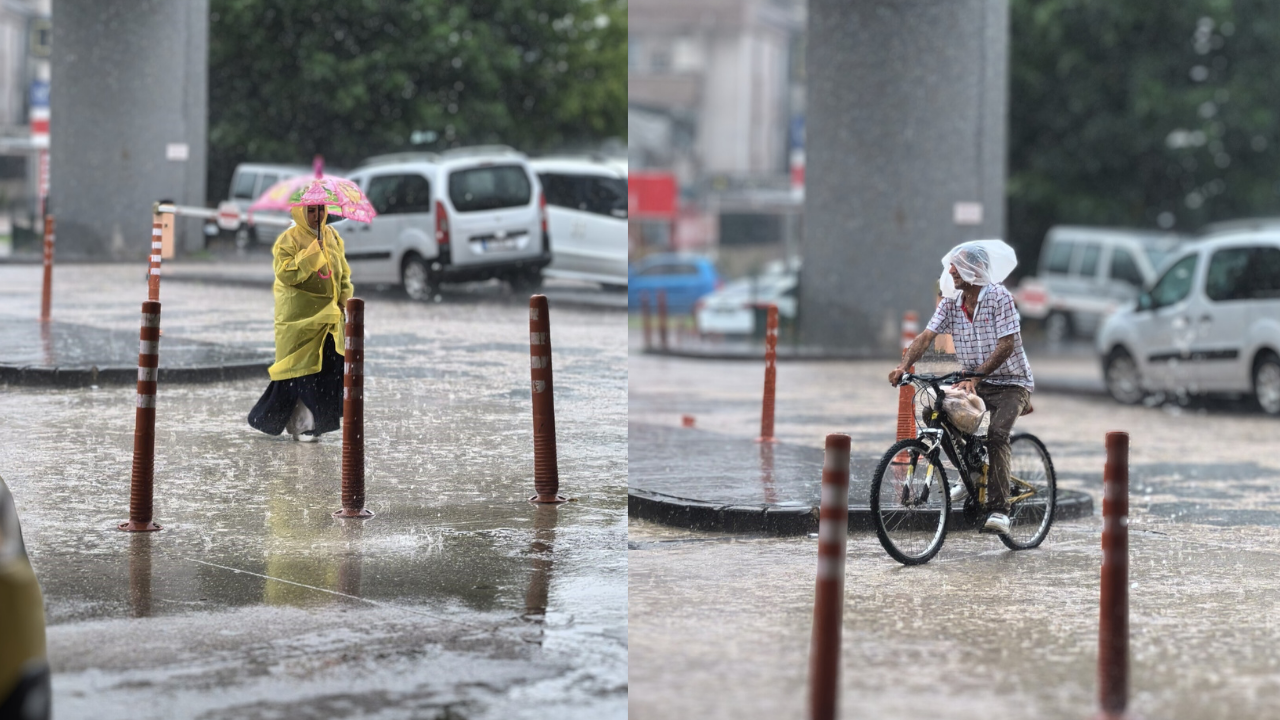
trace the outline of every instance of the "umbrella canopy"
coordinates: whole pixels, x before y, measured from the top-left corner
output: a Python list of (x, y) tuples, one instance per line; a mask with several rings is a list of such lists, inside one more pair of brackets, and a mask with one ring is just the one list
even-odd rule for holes
[(360, 222), (369, 223), (377, 214), (367, 198), (354, 182), (337, 176), (323, 174), (321, 161), (317, 157), (314, 177), (302, 176), (285, 179), (271, 186), (250, 206), (249, 211), (267, 211), (280, 210), (287, 211), (294, 207), (317, 205), (325, 205), (329, 213)]

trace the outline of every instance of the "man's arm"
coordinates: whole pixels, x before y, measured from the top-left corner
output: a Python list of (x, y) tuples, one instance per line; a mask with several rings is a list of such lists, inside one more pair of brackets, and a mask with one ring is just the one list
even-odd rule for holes
[(996, 346), (985, 362), (972, 372), (977, 375), (989, 375), (1002, 365), (1013, 353), (1016, 339), (1021, 333), (1015, 333), (998, 339)]
[(938, 334), (926, 327), (915, 339), (909, 347), (904, 351), (902, 364), (898, 365), (900, 369), (904, 369), (914, 364), (925, 352)]
[(922, 331), (908, 348), (904, 351), (902, 363), (889, 373), (889, 383), (896, 386), (906, 368), (910, 366), (923, 355), (925, 351), (932, 343), (937, 333), (927, 328)]

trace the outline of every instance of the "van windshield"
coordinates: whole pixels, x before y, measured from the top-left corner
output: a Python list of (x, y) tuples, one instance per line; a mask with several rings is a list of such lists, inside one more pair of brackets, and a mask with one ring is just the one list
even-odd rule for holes
[(450, 175), (448, 191), (451, 202), (458, 212), (471, 212), (529, 205), (532, 195), (532, 188), (529, 178), (520, 165), (499, 165), (455, 171)]

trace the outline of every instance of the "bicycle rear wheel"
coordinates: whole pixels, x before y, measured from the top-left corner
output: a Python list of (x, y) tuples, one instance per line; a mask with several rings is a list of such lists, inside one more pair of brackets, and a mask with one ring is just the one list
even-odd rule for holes
[(1010, 496), (1012, 507), (1010, 514), (1011, 528), (1009, 534), (999, 536), (1006, 546), (1013, 550), (1029, 549), (1040, 545), (1048, 533), (1053, 522), (1056, 504), (1056, 478), (1051, 459), (1043, 443), (1031, 434), (1018, 434), (1011, 437)]
[[(883, 547), (893, 558), (906, 565), (924, 564), (937, 553), (944, 541), (950, 502), (945, 473), (939, 460), (924, 456), (925, 446), (922, 441), (912, 438), (897, 442), (885, 453), (872, 478), (870, 503), (878, 538)], [(894, 464), (895, 456), (905, 451), (908, 464)]]

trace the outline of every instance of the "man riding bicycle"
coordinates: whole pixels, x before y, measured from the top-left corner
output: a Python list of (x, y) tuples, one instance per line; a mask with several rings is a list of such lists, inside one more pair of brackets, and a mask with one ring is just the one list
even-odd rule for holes
[[(951, 334), (957, 358), (967, 373), (983, 376), (982, 380), (966, 379), (954, 386), (968, 392), (976, 392), (991, 413), (986, 445), (989, 455), (986, 518), (982, 530), (1004, 534), (1010, 530), (1009, 505), (1010, 434), (1017, 417), (1030, 411), (1030, 393), (1035, 388), (1030, 366), (1023, 349), (1019, 317), (1012, 295), (1000, 283), (1017, 263), (1012, 248), (997, 239), (962, 243), (943, 258), (945, 271), (940, 282), (944, 295), (927, 327), (904, 352), (901, 364), (889, 373), (889, 382), (896, 386), (907, 368), (916, 362), (939, 334)], [(953, 502), (962, 500), (968, 492), (962, 482), (951, 490)]]

